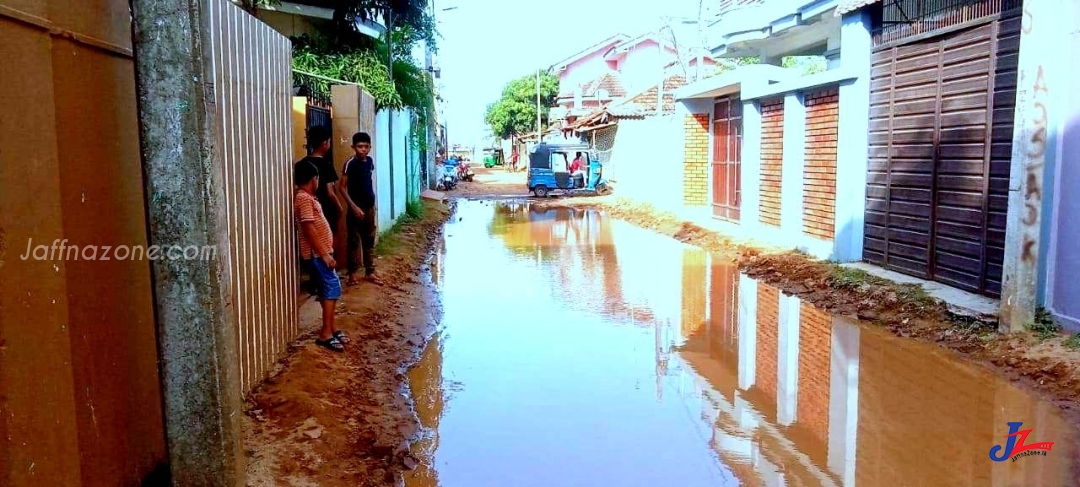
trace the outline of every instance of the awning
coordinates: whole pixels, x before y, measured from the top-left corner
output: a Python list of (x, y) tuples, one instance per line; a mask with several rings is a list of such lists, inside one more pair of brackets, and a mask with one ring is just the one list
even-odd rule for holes
[(743, 85), (756, 84), (766, 86), (773, 83), (784, 81), (797, 77), (800, 73), (796, 70), (765, 64), (757, 64), (738, 67), (730, 71), (708, 78), (700, 80), (675, 90), (675, 96), (677, 100), (703, 98), (712, 98), (741, 91)]

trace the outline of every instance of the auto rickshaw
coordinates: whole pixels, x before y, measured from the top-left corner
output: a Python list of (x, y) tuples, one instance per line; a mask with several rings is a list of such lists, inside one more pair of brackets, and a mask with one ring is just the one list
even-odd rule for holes
[(483, 164), (485, 168), (491, 168), (497, 165), (504, 165), (503, 150), (500, 148), (485, 148), (483, 151), (484, 157)]
[[(539, 143), (529, 157), (528, 190), (538, 197), (545, 197), (553, 191), (557, 191), (564, 195), (575, 196), (591, 196), (607, 194), (612, 191), (606, 180), (602, 179), (602, 165), (587, 145), (558, 145)], [(575, 177), (569, 171), (568, 162), (572, 156), (579, 152), (586, 158), (585, 171), (583, 176)]]

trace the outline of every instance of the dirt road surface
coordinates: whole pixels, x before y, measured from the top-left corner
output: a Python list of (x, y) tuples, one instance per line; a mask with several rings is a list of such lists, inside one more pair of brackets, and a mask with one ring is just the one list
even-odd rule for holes
[(406, 388), (405, 370), (416, 361), (439, 318), (431, 286), (421, 280), (429, 265), (426, 260), (451, 210), (440, 202), (426, 202), (422, 219), (403, 224), (396, 233), (383, 239), (376, 264), (384, 286), (366, 282), (346, 290), (338, 305), (337, 324), (354, 340), (341, 355), (316, 347), (312, 341), (321, 319), (312, 301), (301, 308), (301, 324), (308, 332), (293, 345), (273, 375), (249, 396), (243, 424), (249, 487), (278, 486), (362, 487), (395, 485), (403, 470), (415, 467), (415, 459), (409, 455), (409, 446), (420, 428)]

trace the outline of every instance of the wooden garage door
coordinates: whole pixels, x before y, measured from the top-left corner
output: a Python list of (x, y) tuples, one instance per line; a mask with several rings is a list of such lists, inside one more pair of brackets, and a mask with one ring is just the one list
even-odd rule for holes
[(873, 58), (868, 189), (864, 256), (867, 261), (911, 275), (939, 281), (966, 290), (996, 296), (1000, 294), (1015, 90), (1019, 24), (1017, 15), (1006, 15), (1004, 19), (942, 36), (875, 51)]

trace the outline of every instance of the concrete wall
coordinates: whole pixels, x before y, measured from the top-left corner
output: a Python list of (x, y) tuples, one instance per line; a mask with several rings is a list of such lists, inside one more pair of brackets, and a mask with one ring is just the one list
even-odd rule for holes
[[(1044, 220), (1042, 236), (1049, 250), (1040, 265), (1042, 271), (1039, 288), (1039, 302), (1043, 303), (1068, 330), (1080, 332), (1080, 283), (1073, 277), (1080, 273), (1080, 258), (1075, 251), (1076, 243), (1080, 238), (1080, 207), (1080, 167), (1080, 78), (1067, 74), (1070, 68), (1067, 60), (1077, 59), (1080, 54), (1080, 14), (1073, 9), (1053, 12), (1059, 26), (1041, 27), (1050, 30), (1049, 42), (1056, 54), (1051, 58), (1059, 61), (1044, 67), (1051, 98), (1047, 135), (1046, 176), (1043, 211), (1050, 216)], [(1029, 46), (1023, 43), (1021, 57), (1027, 53)]]
[(682, 123), (674, 115), (634, 120), (621, 120), (618, 125), (610, 159), (603, 171), (614, 178), (613, 186), (618, 194), (662, 208), (669, 209), (681, 205), (682, 199), (683, 175), (681, 155), (683, 151), (682, 140)]

